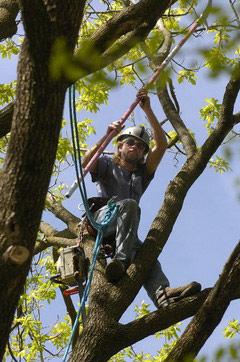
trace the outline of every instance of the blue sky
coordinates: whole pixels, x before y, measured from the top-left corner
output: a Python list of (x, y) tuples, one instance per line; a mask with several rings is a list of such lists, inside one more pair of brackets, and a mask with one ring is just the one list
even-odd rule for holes
[[(196, 280), (202, 283), (203, 288), (212, 286), (216, 281), (230, 254), (239, 239), (239, 218), (240, 204), (237, 199), (237, 191), (234, 185), (234, 180), (239, 174), (238, 160), (232, 165), (232, 171), (221, 175), (217, 174), (212, 168), (207, 168), (201, 177), (196, 182), (189, 192), (178, 220), (160, 258), (161, 264), (173, 287), (181, 285)], [(200, 144), (206, 135), (206, 131), (199, 116), (199, 110), (205, 103), (204, 98), (216, 97), (221, 101), (226, 81), (225, 77), (213, 80), (204, 76), (196, 86), (186, 85), (179, 86), (175, 83), (177, 96), (181, 105), (182, 117), (186, 122), (187, 126), (193, 130)], [(139, 230), (139, 238), (144, 239), (153, 219), (161, 205), (167, 185), (178, 171), (183, 162), (183, 158), (179, 156), (177, 165), (173, 154), (168, 150), (156, 173), (155, 177), (141, 200), (142, 215)], [(109, 104), (102, 107), (99, 113), (94, 116), (97, 135), (90, 138), (91, 145), (103, 135), (108, 124), (112, 121), (118, 119), (134, 99), (136, 90), (126, 87), (121, 87), (113, 91), (110, 97)], [(229, 320), (239, 317), (239, 301), (233, 301), (230, 306), (221, 323), (206, 343), (200, 354), (209, 355), (220, 345), (224, 342), (223, 335), (223, 329)], [(1, 83), (8, 82), (15, 79), (16, 71), (16, 61), (0, 60)], [(133, 317), (134, 304), (144, 302), (151, 303), (143, 288), (122, 320), (127, 321)], [(149, 338), (137, 344), (137, 350), (156, 350), (159, 346), (155, 339)], [(70, 199), (64, 202), (65, 206), (70, 208), (76, 214), (80, 213), (77, 207), (80, 201), (78, 191)], [(151, 96), (152, 105), (157, 116), (161, 120), (165, 118), (158, 101), (155, 96)], [(135, 109), (135, 119), (140, 123), (145, 122), (144, 113), (139, 109)], [(75, 177), (72, 169), (64, 177), (64, 182), (71, 184)], [(57, 313), (61, 315), (64, 311), (63, 300), (57, 299)], [(87, 186), (89, 195), (95, 194), (95, 188), (87, 177)], [(46, 319), (48, 320), (53, 309), (49, 306), (49, 313), (46, 309)], [(79, 121), (87, 115), (79, 114)], [(164, 129), (169, 129), (168, 124)], [(240, 151), (235, 146), (236, 152)]]

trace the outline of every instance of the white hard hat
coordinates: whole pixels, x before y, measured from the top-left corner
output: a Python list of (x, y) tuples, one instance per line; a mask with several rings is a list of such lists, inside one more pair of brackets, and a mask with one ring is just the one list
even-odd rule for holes
[(149, 150), (150, 138), (149, 134), (145, 128), (146, 127), (140, 126), (132, 126), (134, 127), (130, 127), (122, 131), (122, 132), (117, 138), (117, 142), (121, 141), (129, 136), (133, 137), (143, 142), (146, 146), (146, 153)]

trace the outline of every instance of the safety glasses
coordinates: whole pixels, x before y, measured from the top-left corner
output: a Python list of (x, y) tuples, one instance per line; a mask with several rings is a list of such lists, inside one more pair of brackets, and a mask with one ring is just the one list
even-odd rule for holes
[(143, 151), (143, 149), (144, 151), (146, 147), (144, 143), (140, 141), (140, 142), (136, 140), (136, 139), (132, 137), (129, 137), (125, 139), (124, 140), (123, 142), (127, 144), (129, 146), (136, 146), (138, 149)]

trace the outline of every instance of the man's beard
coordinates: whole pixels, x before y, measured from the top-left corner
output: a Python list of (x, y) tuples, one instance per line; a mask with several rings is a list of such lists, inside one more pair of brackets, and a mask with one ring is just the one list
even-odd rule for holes
[(141, 161), (142, 160), (138, 158), (140, 157), (135, 156), (137, 157), (131, 157), (127, 152), (126, 154), (122, 154), (122, 157), (124, 161), (132, 165), (137, 166)]

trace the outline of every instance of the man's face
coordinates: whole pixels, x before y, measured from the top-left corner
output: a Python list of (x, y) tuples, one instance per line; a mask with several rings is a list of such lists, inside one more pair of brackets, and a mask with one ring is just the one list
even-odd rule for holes
[(121, 158), (125, 161), (132, 164), (136, 164), (141, 160), (143, 159), (146, 147), (144, 143), (140, 141), (133, 137), (129, 136), (122, 141), (119, 146), (119, 151), (121, 155)]

